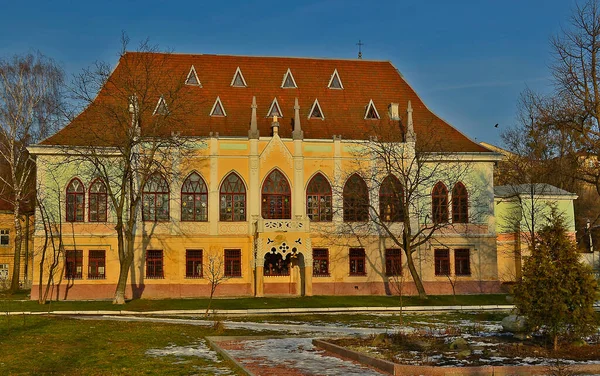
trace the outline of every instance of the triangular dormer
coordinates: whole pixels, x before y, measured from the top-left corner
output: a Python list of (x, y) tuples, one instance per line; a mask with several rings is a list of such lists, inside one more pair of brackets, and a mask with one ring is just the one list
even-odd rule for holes
[(195, 69), (193, 65), (192, 65), (185, 82), (186, 85), (202, 87), (202, 86), (198, 77)]
[(286, 73), (283, 78), (283, 80), (281, 86), (283, 88), (297, 88), (297, 85), (293, 76), (289, 67)]
[(335, 69), (332, 75), (328, 85), (328, 88), (333, 89), (343, 89), (343, 85), (338, 74), (337, 69)]
[(168, 108), (165, 100), (163, 96), (161, 96), (158, 101), (154, 111), (153, 114), (154, 115), (158, 115), (156, 114), (162, 115), (166, 115), (168, 112)]
[(376, 108), (372, 100), (371, 98), (366, 110), (364, 119), (380, 119), (380, 117)]
[(316, 98), (309, 112), (308, 120), (309, 119), (319, 119), (324, 120), (324, 115), (322, 110), (318, 101)]
[(277, 100), (275, 97), (270, 107), (266, 117), (271, 117), (275, 116), (279, 117), (283, 117), (283, 115)]
[(231, 84), (232, 87), (247, 87), (247, 84), (241, 71), (239, 67), (237, 67), (236, 71), (233, 77)]
[(220, 99), (218, 96), (210, 112), (210, 116), (217, 117), (223, 117), (227, 116), (224, 108)]

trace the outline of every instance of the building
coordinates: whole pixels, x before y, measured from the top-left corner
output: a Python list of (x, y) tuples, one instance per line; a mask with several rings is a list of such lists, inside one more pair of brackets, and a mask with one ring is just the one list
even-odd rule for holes
[[(382, 61), (207, 55), (125, 53), (112, 74), (116, 78), (137, 59), (161, 60), (145, 73), (163, 70), (170, 74), (168, 79), (156, 73), (156, 85), (144, 95), (151, 97), (152, 109), (143, 109), (141, 92), (127, 92), (125, 87), (105, 86), (91, 105), (61, 131), (28, 150), (37, 157), (39, 195), (47, 198), (60, 226), (66, 254), (52, 293), (60, 299), (112, 298), (119, 273), (114, 207), (107, 196), (107, 184), (72, 153), (104, 148), (109, 159), (122, 132), (109, 118), (98, 115), (98, 108), (111, 101), (118, 88), (130, 97), (117, 108), (137, 114), (144, 124), (176, 113), (167, 85), (175, 85), (193, 109), (179, 114), (178, 122), (163, 133), (145, 134), (154, 140), (175, 135), (194, 144), (191, 158), (169, 158), (169, 171), (151, 175), (144, 188), (135, 241), (136, 252), (127, 287), (127, 297), (181, 297), (208, 296), (207, 268), (212, 261), (228, 278), (216, 289), (219, 296), (310, 295), (362, 295), (394, 293), (389, 284), (403, 271), (404, 294), (415, 293), (406, 265), (406, 257), (379, 225), (359, 227), (370, 222), (370, 215), (378, 215), (394, 233), (402, 234), (403, 224), (398, 213), (399, 177), (392, 174), (369, 177), (366, 172), (379, 162), (357, 159), (357, 151), (364, 151), (368, 144), (385, 138), (376, 129), (388, 135), (389, 144), (400, 145), (407, 156), (427, 151), (431, 183), (418, 187), (420, 197), (409, 214), (414, 234), (429, 222), (449, 222), (414, 252), (415, 266), (428, 293), (452, 293), (450, 279), (457, 281), (457, 293), (493, 292), (499, 290), (493, 193), (493, 166), (499, 155), (475, 143), (431, 112), (390, 62)], [(460, 181), (435, 172), (435, 166), (459, 170), (468, 165)], [(36, 256), (40, 253), (45, 234), (38, 220), (35, 235)], [(35, 279), (31, 298), (36, 299), (40, 279)], [(129, 120), (144, 138), (144, 128)], [(104, 135), (101, 142), (93, 136)]]

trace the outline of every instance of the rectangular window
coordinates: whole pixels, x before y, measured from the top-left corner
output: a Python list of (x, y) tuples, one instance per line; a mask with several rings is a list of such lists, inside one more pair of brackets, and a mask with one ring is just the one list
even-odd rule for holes
[(470, 249), (455, 249), (454, 253), (455, 257), (455, 275), (460, 276), (467, 276), (471, 275), (470, 266)]
[(9, 264), (0, 264), (0, 281), (4, 280), (8, 280), (9, 276)]
[(0, 246), (5, 246), (9, 245), (9, 232), (11, 232), (7, 229), (1, 229), (0, 232)]
[(329, 276), (329, 267), (328, 269), (329, 264), (328, 249), (317, 249), (316, 247), (313, 251), (313, 276), (320, 277)]
[(226, 249), (224, 252), (224, 258), (225, 262), (224, 271), (225, 276), (232, 277), (241, 277), (242, 273), (241, 272), (241, 249)]
[(366, 275), (365, 266), (365, 252), (364, 248), (350, 248), (349, 253), (349, 259), (350, 275), (361, 276)]
[(402, 274), (401, 253), (401, 249), (385, 249), (385, 267), (387, 276), (398, 276)]
[(105, 279), (105, 250), (89, 250), (88, 261), (88, 279)]
[(146, 278), (153, 279), (159, 279), (164, 278), (163, 263), (163, 250), (148, 250), (146, 254)]
[(65, 277), (68, 279), (82, 279), (83, 255), (83, 250), (66, 250)]
[(186, 278), (202, 278), (203, 274), (203, 266), (202, 262), (203, 250), (186, 250)]
[(446, 276), (450, 274), (450, 266), (449, 249), (435, 249), (434, 253), (435, 263), (435, 276)]

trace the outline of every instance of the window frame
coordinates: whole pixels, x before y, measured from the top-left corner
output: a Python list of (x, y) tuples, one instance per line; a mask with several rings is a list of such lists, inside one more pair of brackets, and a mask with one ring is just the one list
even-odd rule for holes
[[(71, 179), (67, 185), (65, 192), (66, 195), (65, 200), (65, 222), (85, 222), (85, 187), (82, 182), (79, 178), (75, 177), (76, 178)], [(72, 189), (78, 189), (75, 187), (71, 188), (74, 182), (78, 182), (79, 186), (81, 187), (81, 191), (71, 190)], [(77, 202), (79, 198), (82, 202)], [(81, 210), (80, 214), (77, 213)]]
[(325, 176), (321, 173), (317, 173), (312, 177), (307, 186), (306, 193), (306, 214), (310, 221), (315, 222), (331, 222), (333, 218), (333, 198), (331, 185)]
[[(379, 215), (382, 222), (403, 222), (404, 220), (403, 204), (404, 200), (404, 190), (402, 185), (398, 178), (393, 175), (388, 175), (383, 181), (380, 186), (379, 193)], [(385, 212), (389, 206), (389, 214)]]
[[(88, 222), (107, 222), (108, 216), (108, 194), (106, 185), (101, 178), (97, 178), (92, 181), (88, 190)], [(93, 187), (98, 184), (101, 184), (104, 188), (104, 192), (93, 192)], [(104, 217), (101, 217), (101, 205), (102, 207), (101, 199), (105, 200), (104, 201), (103, 210)], [(95, 209), (97, 218), (93, 219), (92, 217), (92, 209)]]
[(263, 219), (291, 219), (292, 211), (292, 202), (291, 187), (287, 178), (279, 169), (274, 169), (268, 174), (263, 182), (261, 190), (261, 215)]
[[(182, 185), (181, 190), (181, 203), (180, 207), (181, 219), (182, 222), (208, 222), (209, 205), (208, 200), (208, 187), (205, 181), (199, 173), (193, 171), (187, 176)], [(193, 191), (197, 188), (191, 187), (190, 191), (184, 191), (192, 185), (192, 181), (190, 180), (193, 176), (197, 176), (199, 178), (198, 183), (198, 192)], [(190, 218), (184, 218), (184, 213), (191, 208), (184, 208), (184, 204), (189, 203), (191, 202), (192, 217)], [(200, 219), (198, 219), (197, 212), (197, 204), (204, 205), (201, 209)], [(191, 201), (186, 198), (191, 197)], [(201, 190), (203, 186), (204, 191)]]
[[(246, 187), (241, 177), (235, 172), (231, 172), (226, 175), (221, 184), (219, 191), (219, 220), (225, 222), (246, 222), (247, 202)], [(224, 188), (232, 186), (229, 179), (234, 176), (238, 179), (239, 184), (233, 187), (239, 189), (241, 186), (241, 190), (228, 192), (224, 192)], [(236, 210), (242, 210), (242, 215), (236, 214)], [(237, 209), (236, 206), (240, 201), (242, 203)], [(229, 207), (230, 209), (230, 213), (226, 212)]]
[(447, 277), (450, 276), (451, 267), (450, 260), (450, 249), (434, 249), (434, 263), (435, 267), (434, 268), (435, 276)]
[(461, 248), (459, 249), (455, 249), (454, 252), (455, 276), (471, 276), (470, 261), (470, 249), (466, 248)]
[[(170, 222), (170, 189), (169, 184), (162, 174), (158, 173), (152, 173), (145, 183), (142, 193), (142, 222)], [(159, 216), (158, 207), (159, 196), (166, 204), (165, 216)], [(157, 183), (157, 190), (151, 192), (150, 189), (149, 184)], [(159, 188), (163, 188), (166, 187), (166, 190), (159, 190)], [(150, 214), (154, 208), (154, 215)], [(153, 204), (146, 206), (146, 203)], [(149, 198), (153, 198), (152, 202)], [(151, 180), (156, 179), (156, 182)]]
[(366, 257), (365, 248), (353, 247), (349, 249), (349, 276), (366, 276)]
[(164, 254), (163, 250), (146, 250), (145, 261), (145, 279), (164, 279)]
[[(224, 249), (224, 276), (232, 278), (242, 277), (241, 258), (241, 249)], [(236, 265), (237, 267), (238, 270), (236, 270)]]
[(452, 223), (469, 223), (468, 202), (468, 192), (465, 186), (462, 182), (457, 182), (454, 186), (452, 192)]
[(432, 190), (431, 196), (432, 202), (432, 219), (433, 223), (438, 224), (444, 224), (449, 222), (449, 216), (448, 209), (449, 211), (448, 194), (448, 190), (445, 184), (441, 181), (436, 183)]
[(367, 222), (369, 219), (369, 192), (367, 184), (361, 176), (355, 173), (349, 177), (344, 186), (343, 191), (343, 222)]
[[(6, 247), (10, 246), (10, 229), (0, 229), (0, 247)], [(7, 239), (5, 243), (3, 239)]]
[(401, 276), (403, 271), (402, 264), (402, 254), (401, 249), (397, 248), (391, 248), (385, 250), (385, 270), (386, 276)]
[[(203, 260), (203, 249), (186, 249), (186, 264), (185, 279), (199, 279), (203, 278), (203, 267), (204, 269)], [(196, 253), (193, 256), (192, 253)]]
[[(96, 279), (94, 280), (102, 279), (106, 279), (106, 254), (105, 250), (88, 250), (88, 270), (87, 279)], [(100, 268), (102, 268), (102, 272), (100, 272)]]
[(83, 279), (83, 250), (66, 250), (65, 256), (65, 260), (64, 275), (67, 280), (79, 280)]
[(330, 277), (329, 264), (329, 248), (312, 248), (313, 258), (313, 277)]

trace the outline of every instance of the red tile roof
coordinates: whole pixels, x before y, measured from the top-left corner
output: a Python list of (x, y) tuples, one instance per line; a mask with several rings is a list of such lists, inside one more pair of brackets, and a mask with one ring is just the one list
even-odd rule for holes
[[(152, 58), (161, 61), (153, 70), (172, 74), (168, 79), (161, 77), (164, 73), (155, 73), (156, 87), (149, 89), (147, 94), (155, 107), (161, 95), (177, 80), (183, 84), (193, 64), (202, 87), (186, 85), (180, 91), (193, 106), (194, 111), (188, 111), (182, 121), (171, 129), (180, 132), (184, 136), (208, 136), (210, 132), (218, 132), (220, 136), (238, 136), (247, 137), (251, 118), (252, 97), (256, 95), (258, 126), (261, 136), (271, 135), (271, 119), (265, 117), (275, 97), (283, 114), (280, 124), (280, 137), (291, 138), (294, 100), (299, 99), (301, 123), (305, 139), (330, 139), (335, 135), (341, 135), (343, 139), (365, 139), (374, 134), (374, 125), (398, 127), (398, 122), (389, 120), (387, 108), (390, 103), (399, 103), (399, 116), (405, 120), (408, 101), (412, 102), (414, 126), (418, 142), (436, 140), (435, 150), (453, 152), (489, 152), (489, 150), (474, 142), (431, 112), (390, 62), (382, 61), (212, 55), (168, 54), (148, 54), (129, 52), (123, 56), (110, 78), (122, 76), (128, 59)], [(118, 140), (125, 130), (114, 124), (115, 115), (100, 111), (101, 104), (117, 101), (111, 95), (116, 89), (106, 84), (94, 102), (72, 122), (56, 134), (41, 143), (47, 145), (109, 145)], [(307, 119), (315, 98), (319, 101), (325, 119)], [(365, 110), (372, 99), (382, 120), (365, 120)], [(221, 100), (227, 117), (208, 116), (217, 97)], [(243, 75), (248, 87), (232, 87), (231, 83), (238, 66)], [(289, 67), (298, 88), (281, 88), (283, 78)], [(327, 86), (336, 69), (344, 89), (329, 89)], [(102, 137), (101, 142), (89, 135), (109, 133), (110, 137)], [(128, 107), (126, 102), (118, 105), (124, 110)], [(151, 120), (147, 114), (146, 121)]]

